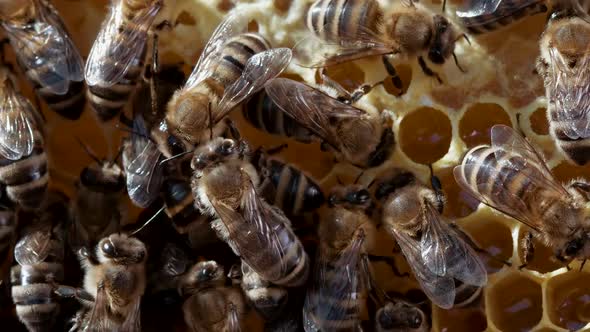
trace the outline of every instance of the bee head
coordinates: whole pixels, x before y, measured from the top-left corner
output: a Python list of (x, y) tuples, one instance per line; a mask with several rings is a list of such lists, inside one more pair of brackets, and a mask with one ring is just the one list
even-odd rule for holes
[(217, 262), (213, 261), (203, 261), (194, 265), (187, 274), (183, 283), (185, 290), (196, 289), (201, 289), (207, 287), (213, 286), (217, 284), (221, 284), (225, 281), (224, 270)]
[(400, 169), (392, 169), (389, 174), (380, 177), (380, 179), (375, 183), (376, 187), (375, 192), (375, 196), (377, 200), (382, 200), (388, 197), (392, 193), (399, 189), (411, 184), (415, 181), (415, 176), (410, 172), (404, 171)]
[(128, 264), (137, 264), (145, 261), (147, 255), (147, 251), (145, 245), (137, 239), (124, 234), (115, 233), (103, 239), (98, 243), (96, 256), (100, 262), (111, 261), (117, 264), (125, 265)]
[(219, 137), (212, 140), (205, 145), (195, 150), (191, 165), (192, 169), (196, 171), (201, 171), (208, 167), (214, 166), (220, 163), (235, 159), (242, 159), (247, 154), (248, 150), (247, 144), (243, 141), (238, 141), (226, 138)]
[(456, 39), (457, 39), (457, 32), (447, 18), (442, 15), (435, 15), (433, 19), (434, 27), (434, 35), (429, 47), (428, 57), (430, 61), (436, 64), (443, 64), (448, 57), (453, 53)]
[(346, 208), (357, 208), (366, 209), (371, 206), (372, 202), (370, 193), (367, 189), (360, 185), (351, 185), (347, 186), (340, 186), (333, 189), (329, 197), (328, 201), (329, 207), (339, 206), (343, 206)]
[(84, 186), (96, 191), (105, 192), (118, 192), (123, 190), (125, 186), (124, 174), (118, 164), (108, 161), (103, 160), (98, 164), (93, 164), (88, 166), (83, 169), (80, 175), (80, 183)]
[(424, 313), (419, 308), (402, 302), (394, 303), (389, 302), (377, 312), (377, 321), (381, 328), (388, 330), (399, 329), (418, 329), (423, 325), (425, 317)]

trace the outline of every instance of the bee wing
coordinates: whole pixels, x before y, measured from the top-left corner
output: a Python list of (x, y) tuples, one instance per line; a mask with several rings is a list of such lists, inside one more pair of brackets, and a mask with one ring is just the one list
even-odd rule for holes
[(261, 89), (267, 81), (276, 77), (288, 66), (292, 56), (291, 50), (287, 48), (276, 48), (253, 55), (248, 61), (240, 77), (226, 89), (224, 94), (217, 108), (214, 122), (216, 123), (222, 119), (230, 111), (237, 105)]
[(34, 145), (34, 121), (31, 116), (35, 111), (27, 99), (12, 89), (7, 88), (0, 92), (0, 154), (9, 159), (13, 160), (17, 160), (32, 153)]
[(35, 0), (35, 8), (38, 12), (34, 20), (26, 24), (11, 24), (7, 22), (2, 23), (8, 37), (12, 44), (20, 62), (27, 68), (36, 69), (52, 73), (52, 75), (37, 75), (36, 77), (44, 88), (55, 94), (62, 95), (67, 93), (70, 81), (83, 81), (83, 61), (77, 49), (66, 30), (58, 14), (53, 7), (42, 1)]
[(556, 121), (567, 122), (566, 126), (559, 127), (565, 135), (573, 140), (590, 137), (590, 95), (588, 87), (590, 83), (590, 56), (585, 54), (578, 62), (574, 68), (570, 67), (555, 48), (551, 47), (549, 51), (551, 66), (550, 65), (553, 84), (549, 92), (551, 102), (555, 104), (555, 108), (563, 111), (557, 112), (553, 112), (551, 116), (557, 116)]
[(125, 332), (141, 332), (140, 303), (141, 298), (136, 298), (132, 304), (132, 307), (128, 313), (126, 318), (118, 331)]
[(219, 63), (223, 48), (228, 40), (237, 35), (245, 31), (247, 27), (247, 22), (244, 17), (238, 14), (232, 13), (227, 16), (227, 18), (222, 21), (213, 33), (208, 42), (203, 50), (197, 63), (185, 84), (185, 88), (192, 88), (211, 75)]
[(487, 283), (487, 273), (485, 268), (479, 257), (472, 248), (459, 237), (455, 231), (446, 221), (442, 220), (440, 215), (430, 204), (426, 204), (423, 218), (425, 218), (423, 225), (427, 226), (423, 230), (421, 240), (421, 252), (422, 258), (426, 266), (434, 273), (441, 276), (451, 276), (469, 285), (482, 286)]
[(50, 250), (51, 232), (49, 229), (39, 228), (23, 236), (17, 243), (14, 249), (14, 256), (16, 261), (21, 265), (33, 265), (44, 261), (48, 257)]
[[(307, 293), (304, 306), (304, 326), (316, 326), (318, 331), (329, 328), (326, 326), (319, 326), (322, 322), (356, 320), (360, 321), (360, 309), (358, 305), (358, 295), (361, 288), (368, 285), (361, 285), (366, 280), (361, 273), (361, 248), (363, 241), (361, 237), (355, 237), (347, 247), (341, 251), (337, 257), (328, 257), (320, 251), (314, 270), (314, 275), (311, 288)], [(317, 316), (317, 320), (312, 318)]]
[(394, 236), (404, 255), (423, 291), (433, 303), (444, 309), (449, 309), (453, 306), (455, 297), (455, 284), (453, 277), (445, 275), (439, 275), (433, 272), (424, 260), (422, 253), (422, 248), (421, 241), (413, 238), (403, 230), (399, 229), (395, 227), (391, 227), (391, 231)]
[(275, 78), (267, 83), (265, 88), (268, 95), (279, 108), (316, 135), (334, 147), (342, 147), (346, 148), (346, 140), (345, 133), (338, 133), (334, 128), (334, 119), (336, 121), (348, 118), (359, 118), (366, 114), (366, 112), (350, 105), (341, 102), (324, 93), (305, 84), (284, 78)]
[(104, 22), (98, 35), (92, 47), (87, 60), (85, 70), (85, 78), (88, 85), (93, 86), (99, 84), (106, 87), (111, 86), (121, 81), (138, 57), (138, 55), (143, 53), (147, 39), (148, 31), (152, 24), (156, 16), (162, 7), (161, 1), (154, 1), (153, 5), (146, 9), (138, 10), (130, 22), (125, 23), (124, 14), (121, 8), (123, 2), (121, 2), (111, 9), (109, 18)]
[(162, 169), (159, 164), (161, 154), (156, 145), (146, 138), (140, 137), (133, 137), (125, 143), (122, 157), (123, 165), (125, 170), (127, 191), (130, 198), (135, 205), (144, 208), (148, 206), (157, 199), (160, 192), (160, 188), (163, 182)]
[(528, 2), (537, 2), (540, 0), (473, 0), (465, 0), (462, 7), (456, 11), (457, 17), (474, 17), (478, 16), (491, 14), (496, 12), (501, 3), (504, 2), (504, 6), (509, 5), (514, 6), (518, 8), (518, 3), (522, 4)]
[(105, 332), (110, 331), (108, 322), (108, 301), (104, 285), (99, 284), (97, 288), (97, 292), (94, 303), (91, 310), (89, 318), (87, 322), (84, 330), (88, 330), (94, 332)]

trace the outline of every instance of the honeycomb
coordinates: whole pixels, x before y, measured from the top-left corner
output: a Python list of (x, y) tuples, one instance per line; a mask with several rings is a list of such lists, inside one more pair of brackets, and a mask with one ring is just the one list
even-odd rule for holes
[[(469, 148), (490, 141), (489, 130), (496, 122), (519, 127), (545, 154), (549, 166), (560, 181), (582, 176), (590, 178), (590, 168), (574, 166), (566, 162), (549, 137), (542, 83), (534, 70), (534, 61), (538, 53), (537, 41), (544, 27), (545, 16), (539, 15), (524, 19), (505, 30), (478, 37), (470, 36), (471, 43), (457, 42), (456, 52), (465, 74), (450, 61), (439, 67), (432, 66), (443, 78), (443, 85), (423, 74), (415, 60), (396, 60), (394, 64), (402, 79), (403, 87), (401, 92), (388, 81), (372, 90), (363, 100), (382, 112), (387, 112), (393, 116), (397, 144), (390, 160), (378, 168), (366, 171), (362, 181), (368, 183), (381, 171), (392, 166), (410, 169), (424, 181), (428, 180), (430, 163), (441, 180), (447, 199), (444, 213), (447, 218), (454, 220), (496, 259), (485, 259), (490, 276), (480, 307), (445, 310), (432, 307), (433, 331), (561, 331), (590, 328), (590, 306), (589, 265), (579, 272), (579, 263), (573, 263), (570, 271), (551, 260), (549, 250), (538, 245), (535, 258), (527, 268), (521, 270), (520, 240), (525, 233), (520, 224), (476, 202), (457, 186), (452, 175), (452, 169)], [(168, 0), (160, 18), (179, 23), (171, 30), (160, 32), (160, 53), (163, 63), (184, 63), (187, 71), (194, 65), (202, 48), (217, 25), (229, 10), (235, 10), (251, 18), (250, 29), (259, 31), (275, 46), (291, 47), (308, 35), (304, 21), (306, 10), (314, 0)], [(74, 195), (73, 184), (81, 169), (90, 162), (76, 142), (77, 138), (87, 143), (96, 155), (113, 157), (124, 134), (113, 122), (100, 126), (89, 108), (77, 122), (65, 120), (44, 108), (47, 125), (52, 185)], [(354, 178), (358, 172), (354, 167), (335, 162), (331, 154), (321, 152), (317, 144), (306, 145), (258, 132), (241, 118), (240, 111), (233, 116), (242, 133), (253, 146), (289, 143), (281, 157), (308, 171), (328, 190), (339, 178)], [(109, 1), (54, 0), (54, 4), (62, 14), (82, 54), (87, 55), (106, 12)], [(379, 58), (368, 58), (328, 68), (327, 74), (348, 89), (353, 89), (363, 83), (373, 83), (386, 79), (386, 73)], [(388, 290), (403, 292), (416, 288), (416, 284), (395, 276), (385, 264), (376, 263), (374, 267), (378, 284)], [(291, 63), (284, 76), (314, 84), (316, 80), (314, 71)], [(390, 255), (394, 244), (385, 235), (379, 234), (379, 254)], [(437, 0), (422, 0), (435, 12), (441, 12), (441, 3)], [(451, 13), (460, 0), (451, 0), (446, 13)], [(400, 270), (410, 271), (403, 259), (397, 258)], [(30, 86), (23, 82), (22, 87), (28, 97), (32, 97)], [(378, 0), (384, 8), (396, 1)], [(499, 263), (498, 259), (511, 261), (512, 267)]]

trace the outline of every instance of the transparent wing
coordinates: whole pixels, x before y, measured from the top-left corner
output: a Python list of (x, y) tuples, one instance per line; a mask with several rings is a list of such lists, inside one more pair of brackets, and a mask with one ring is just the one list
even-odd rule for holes
[(165, 276), (173, 277), (178, 276), (186, 272), (188, 267), (190, 264), (190, 260), (185, 252), (175, 245), (171, 244), (167, 244), (163, 249), (162, 258), (162, 270)]
[(243, 16), (236, 13), (232, 13), (223, 20), (213, 33), (200, 56), (198, 61), (187, 81), (184, 88), (190, 88), (195, 86), (201, 82), (201, 81), (210, 76), (217, 66), (226, 42), (230, 39), (246, 30), (247, 26), (247, 22)]
[(67, 93), (70, 81), (83, 81), (83, 61), (76, 47), (65, 29), (64, 25), (55, 9), (45, 2), (34, 0), (38, 16), (26, 24), (11, 24), (7, 22), (2, 23), (20, 62), (28, 69), (37, 69), (48, 74), (41, 74), (36, 76), (42, 86), (52, 93), (60, 95)]
[(108, 307), (108, 301), (104, 285), (99, 284), (97, 288), (97, 292), (94, 303), (91, 310), (89, 318), (87, 322), (84, 330), (95, 332), (105, 332), (110, 331), (108, 321), (109, 316)]
[(487, 282), (487, 273), (485, 267), (473, 249), (458, 236), (448, 223), (444, 221), (434, 207), (427, 203), (425, 207), (424, 220), (421, 241), (420, 245), (422, 258), (426, 266), (434, 273), (440, 276), (451, 276), (469, 285), (484, 286)]
[(391, 227), (391, 233), (394, 236), (404, 255), (422, 289), (431, 301), (440, 307), (445, 309), (449, 309), (453, 306), (455, 297), (455, 284), (452, 276), (442, 276), (435, 273), (426, 265), (421, 250), (422, 250), (421, 241), (413, 238), (403, 230)]
[(161, 154), (156, 145), (146, 138), (134, 136), (124, 143), (124, 149), (122, 159), (126, 177), (126, 182), (128, 194), (133, 203), (138, 206), (144, 208), (148, 206), (158, 198), (163, 180), (162, 168), (158, 166)]
[(120, 328), (120, 331), (131, 332), (141, 332), (141, 322), (140, 318), (141, 314), (140, 309), (140, 298), (136, 298), (131, 305), (132, 307), (128, 313), (123, 323)]
[(34, 123), (30, 116), (34, 112), (32, 106), (27, 99), (11, 88), (5, 87), (0, 94), (0, 154), (9, 159), (13, 160), (17, 160), (32, 153), (34, 145)]
[(355, 237), (348, 246), (335, 257), (330, 257), (324, 253), (320, 252), (316, 261), (311, 289), (308, 290), (304, 306), (304, 326), (316, 326), (318, 330), (329, 330), (329, 326), (323, 326), (322, 322), (347, 321), (353, 320), (360, 322), (360, 304), (358, 295), (367, 285), (363, 284), (365, 279), (361, 274), (361, 249), (363, 241), (361, 237)]
[(51, 233), (51, 229), (37, 229), (23, 236), (17, 243), (14, 249), (14, 256), (16, 261), (21, 265), (33, 265), (44, 261), (48, 256), (50, 252)]
[(222, 119), (237, 105), (261, 89), (267, 81), (276, 77), (288, 66), (292, 56), (291, 50), (287, 48), (276, 48), (256, 54), (249, 59), (240, 77), (226, 89), (224, 94), (215, 112), (214, 124)]
[(455, 12), (461, 25), (466, 28), (470, 28), (479, 34), (478, 27), (482, 27), (485, 30), (492, 30), (509, 22), (521, 18), (525, 9), (528, 16), (547, 11), (547, 7), (545, 6), (546, 0), (465, 0), (464, 6)]
[(339, 150), (346, 138), (342, 136), (346, 133), (339, 133), (334, 127), (334, 123), (340, 120), (347, 119), (359, 119), (366, 114), (366, 112), (352, 106), (339, 101), (326, 94), (305, 84), (284, 78), (276, 78), (268, 82), (265, 88), (267, 94), (279, 108), (323, 140)]
[(130, 22), (125, 22), (124, 15), (121, 2), (111, 9), (109, 18), (104, 22), (98, 35), (92, 47), (87, 60), (85, 70), (85, 77), (87, 84), (91, 86), (98, 85), (108, 87), (120, 82), (126, 74), (128, 70), (140, 57), (143, 54), (146, 43), (149, 30), (155, 18), (162, 6), (160, 1), (152, 1), (152, 5), (145, 9), (138, 10)]
[(552, 116), (557, 116), (556, 121), (562, 122), (567, 125), (559, 127), (563, 134), (573, 140), (590, 137), (590, 55), (586, 54), (582, 55), (573, 68), (567, 62), (555, 48), (549, 48), (550, 62), (550, 68), (548, 72), (551, 77), (550, 81), (554, 84), (549, 86), (548, 92), (550, 101), (555, 109), (552, 113)]
[[(460, 9), (456, 11), (457, 16), (462, 17), (472, 17), (490, 14), (494, 13), (502, 2), (524, 2), (520, 0), (513, 1), (511, 0), (464, 0), (464, 4)], [(529, 1), (531, 0), (524, 0)], [(535, 0), (533, 1), (539, 1)]]

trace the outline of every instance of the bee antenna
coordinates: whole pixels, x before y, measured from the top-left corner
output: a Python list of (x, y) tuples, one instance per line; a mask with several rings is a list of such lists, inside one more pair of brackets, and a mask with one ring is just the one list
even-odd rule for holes
[(160, 161), (159, 165), (161, 166), (162, 165), (165, 163), (183, 156), (192, 152), (193, 151), (186, 151), (181, 153), (180, 153), (169, 158), (163, 159), (165, 160)]
[(367, 189), (371, 188), (376, 182), (377, 179), (375, 178), (368, 184)]
[(343, 185), (343, 183), (339, 176), (336, 176), (337, 183), (340, 185)]
[(457, 57), (455, 53), (453, 52), (452, 51), (452, 55), (455, 63), (458, 68), (461, 72), (466, 73), (466, 69), (465, 71), (460, 65)]
[(585, 264), (587, 260), (588, 259), (584, 259), (581, 264), (580, 267), (579, 271), (582, 271)]
[(355, 179), (353, 184), (357, 184), (360, 179), (363, 175), (364, 174), (364, 170), (362, 171), (361, 171), (357, 177)]
[(75, 138), (76, 140), (89, 157), (99, 164), (101, 163), (101, 161), (90, 149), (80, 138), (76, 136)]
[(442, 12), (444, 13), (446, 8), (446, 0), (443, 0), (442, 8)]
[(139, 228), (131, 233), (130, 234), (131, 237), (140, 231), (146, 226), (154, 220), (165, 208), (165, 206), (162, 206), (156, 213)]

